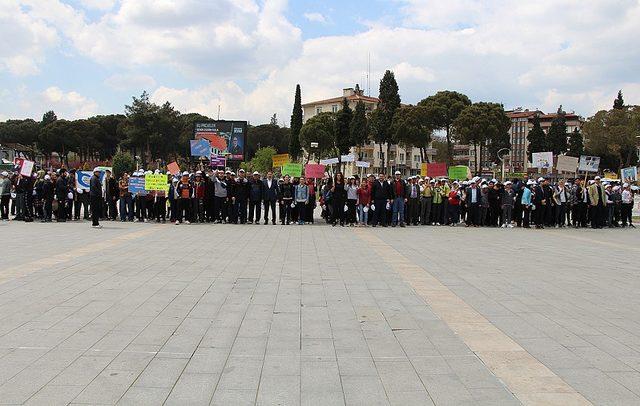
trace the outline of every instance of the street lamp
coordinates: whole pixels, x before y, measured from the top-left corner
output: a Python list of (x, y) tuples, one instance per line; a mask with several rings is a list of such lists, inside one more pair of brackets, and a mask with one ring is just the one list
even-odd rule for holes
[(497, 156), (498, 158), (501, 162), (501, 170), (502, 174), (501, 181), (504, 182), (505, 170), (504, 157), (510, 153), (510, 149), (508, 148), (503, 148), (497, 151)]

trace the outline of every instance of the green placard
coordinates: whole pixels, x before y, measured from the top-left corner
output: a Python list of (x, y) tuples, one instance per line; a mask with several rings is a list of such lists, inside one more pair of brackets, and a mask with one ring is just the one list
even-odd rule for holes
[(302, 164), (294, 163), (287, 163), (283, 165), (282, 170), (282, 175), (288, 175), (292, 177), (301, 177), (302, 175)]
[(146, 174), (145, 177), (145, 190), (150, 191), (168, 191), (169, 187), (167, 180), (167, 175), (163, 174)]
[(454, 180), (467, 180), (468, 178), (469, 169), (467, 166), (459, 165), (457, 166), (452, 166), (448, 168), (448, 175), (449, 179)]

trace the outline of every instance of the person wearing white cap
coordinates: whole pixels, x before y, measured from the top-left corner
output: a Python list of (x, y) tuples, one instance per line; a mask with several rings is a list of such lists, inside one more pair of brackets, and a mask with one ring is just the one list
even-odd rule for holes
[(428, 177), (425, 177), (425, 180), (421, 188), (420, 214), (420, 221), (421, 225), (426, 225), (431, 223), (431, 212), (433, 197), (433, 190), (435, 183), (431, 183)]
[(178, 225), (184, 221), (185, 224), (190, 224), (191, 212), (191, 204), (192, 186), (189, 179), (189, 173), (184, 171), (181, 178), (175, 189), (177, 210), (175, 224)]
[(11, 194), (11, 182), (7, 171), (2, 171), (0, 174), (0, 217), (3, 221), (7, 221), (9, 218), (9, 205)]
[(467, 228), (472, 226), (477, 227), (481, 224), (480, 221), (480, 212), (481, 192), (478, 186), (479, 177), (474, 177), (469, 185), (466, 190), (465, 195), (465, 204), (467, 211), (466, 221), (465, 224)]
[(560, 179), (558, 183), (554, 190), (553, 194), (553, 198), (555, 205), (555, 220), (556, 228), (563, 228), (565, 225), (566, 214), (566, 210), (568, 203), (569, 199), (569, 195), (565, 186), (565, 181)]
[(523, 213), (523, 218), (522, 223), (524, 228), (530, 228), (530, 218), (532, 207), (533, 202), (532, 201), (532, 190), (535, 185), (535, 181), (529, 179), (527, 183), (523, 190), (522, 196), (520, 202), (522, 207)]
[(630, 228), (635, 228), (632, 222), (632, 212), (634, 201), (633, 192), (630, 188), (629, 183), (623, 183), (623, 189), (621, 193), (621, 215), (622, 227), (626, 227), (628, 223)]
[(98, 168), (94, 168), (93, 175), (90, 180), (90, 185), (89, 194), (91, 211), (92, 227), (95, 228), (100, 228), (102, 227), (99, 223), (100, 214), (102, 213), (102, 183), (100, 179), (101, 172)]
[(401, 172), (396, 170), (395, 174), (395, 178), (391, 185), (392, 194), (393, 198), (392, 211), (392, 227), (396, 227), (399, 222), (400, 227), (405, 227), (405, 220), (404, 216), (405, 208), (405, 204), (407, 200), (407, 185), (405, 181), (401, 178)]
[(602, 228), (606, 219), (606, 210), (607, 200), (605, 190), (601, 182), (601, 177), (596, 176), (593, 184), (589, 186), (588, 191), (590, 205), (589, 210), (589, 216), (591, 220), (591, 226), (593, 229)]
[(46, 174), (44, 178), (44, 182), (42, 186), (43, 213), (42, 222), (51, 222), (53, 213), (52, 206), (54, 198), (54, 184), (50, 175)]
[(512, 187), (512, 181), (506, 181), (502, 193), (500, 201), (502, 212), (502, 222), (501, 227), (506, 228), (513, 228), (512, 221), (512, 212), (516, 197), (516, 194)]
[(249, 180), (244, 169), (238, 169), (238, 178), (236, 179), (235, 190), (235, 198), (234, 219), (234, 223), (246, 224), (247, 218), (247, 209), (250, 190)]

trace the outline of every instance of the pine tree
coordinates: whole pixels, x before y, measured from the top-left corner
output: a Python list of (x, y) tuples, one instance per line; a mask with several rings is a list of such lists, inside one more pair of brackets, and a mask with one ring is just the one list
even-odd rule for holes
[(529, 162), (532, 158), (532, 153), (537, 152), (542, 152), (546, 151), (547, 147), (546, 143), (545, 134), (541, 127), (540, 122), (539, 116), (536, 114), (533, 119), (533, 127), (529, 132), (527, 136), (528, 146), (527, 150)]
[(567, 132), (565, 112), (562, 109), (562, 105), (558, 109), (556, 117), (553, 119), (547, 135), (547, 140), (548, 150), (553, 152), (554, 156), (562, 154), (567, 151)]
[(298, 83), (296, 86), (295, 99), (290, 123), (291, 127), (291, 132), (289, 146), (289, 154), (294, 161), (300, 156), (302, 151), (299, 137), (302, 126), (302, 118), (303, 114), (301, 102), (301, 91), (300, 86)]
[(335, 144), (340, 154), (348, 154), (351, 147), (353, 146), (351, 141), (350, 132), (350, 125), (352, 121), (353, 113), (346, 98), (343, 98), (342, 106), (341, 110), (336, 113), (336, 117), (334, 134), (335, 138)]
[(44, 114), (42, 118), (41, 125), (43, 127), (57, 120), (57, 117), (54, 111), (50, 110), (45, 113)]
[(623, 109), (624, 107), (624, 102), (623, 97), (622, 90), (619, 90), (617, 97), (614, 101), (613, 106), (614, 109)]
[(401, 101), (398, 91), (399, 89), (393, 72), (387, 70), (380, 82), (379, 93), (379, 101), (375, 116), (375, 132), (374, 137), (375, 141), (381, 144), (387, 143), (387, 149), (386, 154), (383, 158), (383, 168), (388, 166), (388, 159), (392, 135), (391, 132), (391, 127), (395, 111), (400, 107)]
[(350, 124), (350, 137), (352, 145), (357, 146), (361, 146), (365, 144), (368, 140), (368, 129), (366, 113), (366, 108), (364, 102), (358, 101), (355, 108), (353, 117)]
[(580, 131), (577, 127), (571, 134), (569, 138), (569, 149), (567, 155), (575, 157), (579, 157), (584, 154), (584, 140)]

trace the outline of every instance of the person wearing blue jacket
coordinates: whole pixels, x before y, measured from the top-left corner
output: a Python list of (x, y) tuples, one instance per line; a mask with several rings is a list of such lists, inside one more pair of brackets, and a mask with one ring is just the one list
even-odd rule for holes
[(304, 225), (304, 215), (306, 206), (309, 200), (309, 187), (306, 183), (304, 177), (301, 177), (299, 183), (295, 186), (294, 199), (299, 214), (298, 219), (298, 225)]
[(530, 215), (532, 207), (533, 196), (532, 189), (535, 185), (535, 181), (529, 180), (525, 188), (524, 188), (521, 200), (521, 203), (523, 211), (523, 228), (530, 228)]

